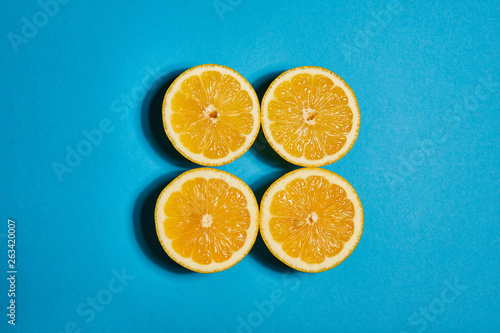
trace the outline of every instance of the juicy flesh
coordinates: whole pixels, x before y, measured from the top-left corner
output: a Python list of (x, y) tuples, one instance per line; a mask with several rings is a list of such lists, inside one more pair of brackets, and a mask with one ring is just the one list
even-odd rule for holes
[(174, 132), (178, 134), (180, 142), (192, 153), (199, 154), (211, 159), (222, 158), (242, 147), (245, 142), (247, 136), (251, 132), (254, 119), (252, 114), (253, 102), (248, 92), (242, 89), (240, 83), (233, 77), (229, 75), (224, 75), (216, 71), (206, 71), (199, 75), (194, 75), (185, 79), (173, 97), (171, 104), (172, 113), (170, 119)]
[(270, 127), (271, 133), (276, 142), (284, 147), (286, 152), (297, 158), (304, 157), (309, 160), (319, 160), (327, 156), (337, 153), (346, 143), (346, 138), (352, 127), (353, 114), (348, 104), (348, 97), (342, 88), (335, 86), (332, 80), (326, 76), (319, 74), (314, 75), (308, 74), (297, 74), (288, 81), (285, 81), (278, 85), (274, 92), (274, 97), (270, 102), (268, 108), (268, 117), (271, 122)]
[(180, 191), (173, 192), (165, 204), (164, 211), (167, 217), (164, 222), (165, 235), (172, 240), (172, 246), (175, 251), (185, 258), (190, 258), (195, 262), (201, 264), (220, 263), (227, 260), (244, 245), (247, 235), (247, 230), (250, 226), (250, 214), (247, 208), (247, 200), (243, 193), (223, 180), (215, 179), (194, 178), (185, 182)]
[(291, 257), (298, 258), (307, 263), (315, 264), (322, 263), (326, 258), (335, 256), (342, 250), (343, 244), (350, 239), (354, 231), (353, 219), (355, 214), (353, 203), (348, 199), (345, 190), (336, 184), (331, 184), (326, 178), (319, 176), (310, 176), (305, 179), (298, 178), (290, 182), (285, 189), (277, 192), (272, 199), (270, 209), (272, 217), (269, 223), (270, 231), (274, 240), (281, 244), (283, 250)]

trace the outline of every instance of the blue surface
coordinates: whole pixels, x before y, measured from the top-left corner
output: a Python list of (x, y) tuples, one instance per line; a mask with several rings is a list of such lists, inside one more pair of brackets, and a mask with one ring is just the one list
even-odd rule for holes
[[(429, 1), (369, 2), (286, 1), (272, 2), (230, 0), (190, 2), (148, 1), (139, 3), (70, 1), (51, 9), (52, 16), (40, 14), (41, 5), (34, 1), (4, 1), (0, 4), (1, 50), (1, 165), (0, 284), (0, 332), (307, 332), (497, 332), (500, 324), (499, 131), (500, 80), (499, 55), (500, 10), (498, 1)], [(281, 72), (300, 65), (323, 66), (342, 76), (357, 94), (362, 116), (360, 135), (352, 150), (340, 162), (324, 167), (346, 178), (356, 188), (365, 209), (365, 229), (359, 245), (350, 257), (335, 269), (316, 275), (291, 271), (273, 257), (259, 238), (248, 256), (232, 269), (216, 274), (204, 275), (189, 272), (173, 263), (163, 252), (154, 234), (153, 207), (159, 191), (174, 177), (195, 166), (174, 151), (161, 127), (161, 100), (170, 82), (185, 69), (204, 63), (216, 63), (232, 67), (246, 77), (261, 97), (270, 82)], [(259, 198), (274, 180), (295, 167), (278, 157), (260, 135), (251, 150), (238, 160), (222, 168), (247, 181)], [(7, 218), (15, 219), (17, 236), (16, 327), (7, 324)], [(89, 155), (66, 162), (68, 150), (79, 149)], [(95, 145), (88, 146), (83, 131), (92, 133)], [(102, 127), (102, 138), (92, 130)], [(39, 27), (29, 27), (34, 18)]]

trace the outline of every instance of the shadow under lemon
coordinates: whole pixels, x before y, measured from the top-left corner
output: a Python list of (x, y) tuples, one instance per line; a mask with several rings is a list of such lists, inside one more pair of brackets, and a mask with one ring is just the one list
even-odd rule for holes
[[(256, 158), (263, 163), (271, 167), (285, 169), (287, 173), (293, 165), (285, 160), (277, 153), (274, 150), (269, 144), (261, 128), (260, 129), (258, 135), (251, 148), (255, 153)], [(257, 94), (260, 103), (262, 104), (262, 99), (270, 84), (284, 71), (273, 71), (263, 75), (253, 82), (253, 87)]]
[(173, 172), (161, 177), (156, 180), (143, 190), (136, 201), (133, 214), (134, 225), (134, 229), (137, 240), (141, 248), (151, 261), (168, 270), (175, 273), (183, 274), (194, 273), (178, 264), (169, 257), (164, 250), (159, 240), (156, 232), (155, 217), (154, 217), (156, 202), (162, 190), (174, 179), (182, 172)]
[[(274, 271), (279, 272), (283, 272), (291, 270), (288, 266), (283, 263), (272, 254), (263, 240), (259, 231), (257, 238), (249, 254), (253, 258), (258, 261), (266, 267)], [(258, 180), (251, 184), (249, 184), (253, 191), (259, 205), (265, 192), (271, 185), (275, 181), (282, 176), (285, 172), (279, 172), (275, 172), (269, 173), (263, 176)]]
[(146, 95), (142, 104), (141, 117), (142, 128), (146, 138), (154, 150), (167, 161), (178, 167), (189, 169), (199, 167), (196, 164), (188, 160), (177, 151), (168, 138), (165, 132), (163, 125), (162, 110), (164, 97), (169, 87), (176, 78), (188, 68), (171, 71), (162, 77), (150, 90)]

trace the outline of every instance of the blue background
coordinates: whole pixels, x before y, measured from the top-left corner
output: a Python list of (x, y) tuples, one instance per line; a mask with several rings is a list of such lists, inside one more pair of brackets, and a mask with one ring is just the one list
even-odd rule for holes
[[(43, 7), (34, 1), (2, 1), (0, 8), (1, 135), (0, 242), (0, 305), (0, 332), (13, 329), (7, 322), (7, 218), (17, 220), (17, 331), (22, 332), (283, 332), (287, 331), (402, 332), (495, 332), (500, 324), (499, 131), (499, 49), (500, 11), (498, 1), (399, 1), (399, 5), (374, 1), (279, 1), (273, 2), (237, 0), (175, 2), (171, 1), (101, 2), (68, 1), (52, 17), (37, 14)], [(365, 210), (365, 229), (358, 247), (342, 265), (318, 275), (292, 271), (275, 259), (259, 238), (250, 253), (238, 265), (224, 272), (206, 275), (189, 272), (171, 261), (162, 250), (154, 232), (153, 209), (158, 192), (181, 172), (197, 166), (178, 155), (169, 142), (161, 126), (161, 99), (172, 80), (184, 70), (203, 63), (217, 63), (237, 69), (255, 87), (260, 99), (271, 81), (283, 71), (301, 65), (323, 66), (342, 76), (357, 94), (362, 117), (358, 141), (342, 160), (326, 167), (347, 179), (358, 192)], [(250, 185), (259, 200), (266, 188), (280, 176), (296, 167), (279, 158), (261, 136), (243, 157), (221, 168), (234, 174)], [(109, 131), (90, 153), (59, 177), (54, 170), (54, 162), (65, 164), (67, 149), (87, 148), (83, 131), (96, 129), (104, 119)], [(85, 302), (98, 296), (107, 304), (94, 311)], [(24, 25), (23, 17), (39, 24), (36, 34)], [(131, 279), (120, 284), (113, 277), (124, 270)], [(278, 304), (268, 305), (275, 295), (280, 295)]]

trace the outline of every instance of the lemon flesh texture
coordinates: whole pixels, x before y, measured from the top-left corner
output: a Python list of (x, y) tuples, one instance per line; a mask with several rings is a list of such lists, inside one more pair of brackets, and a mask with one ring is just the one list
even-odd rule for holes
[(311, 272), (317, 272), (332, 268), (348, 257), (359, 241), (363, 227), (363, 210), (358, 196), (349, 183), (339, 176), (329, 171), (321, 169), (300, 169), (283, 177), (271, 186), (264, 196), (261, 208), (261, 231), (266, 244), (277, 257), (288, 265), (299, 270)]
[(159, 238), (165, 250), (170, 257), (185, 267), (198, 272), (214, 272), (226, 269), (240, 261), (248, 252), (255, 240), (258, 230), (258, 207), (254, 195), (245, 183), (234, 176), (220, 170), (208, 169), (196, 169), (185, 173), (175, 180), (163, 191), (158, 200), (155, 216)]
[(359, 130), (360, 114), (356, 98), (351, 88), (337, 75), (325, 69), (317, 67), (299, 67), (284, 73), (273, 82), (264, 96), (262, 106), (262, 122), (264, 133), (273, 148), (284, 158), (294, 164), (311, 167), (324, 165), (335, 162), (346, 154), (355, 142)]
[(223, 66), (215, 65), (202, 65), (191, 69), (182, 74), (174, 82), (165, 97), (163, 114), (165, 129), (175, 148), (187, 158), (199, 164), (210, 166), (227, 164), (242, 155), (251, 145), (255, 139), (259, 128), (259, 103), (254, 90), (248, 82), (234, 70)]

